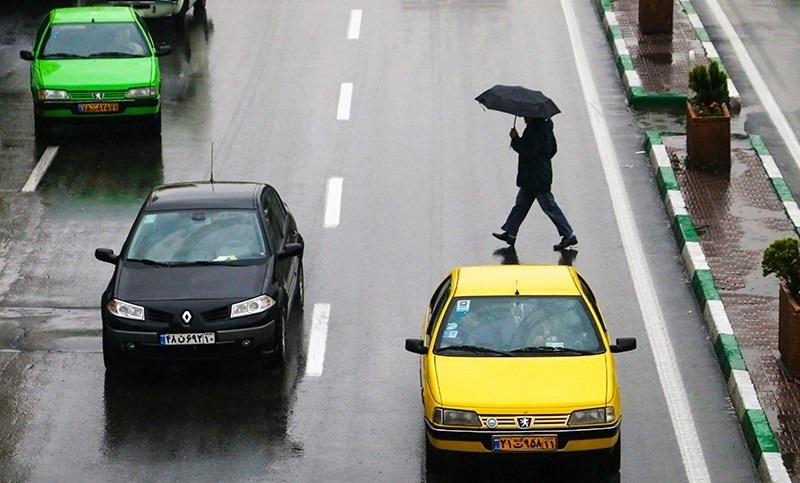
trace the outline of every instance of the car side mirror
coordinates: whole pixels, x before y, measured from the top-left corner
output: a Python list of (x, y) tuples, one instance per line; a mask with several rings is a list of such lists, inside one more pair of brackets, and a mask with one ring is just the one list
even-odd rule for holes
[(101, 261), (113, 264), (117, 263), (119, 256), (115, 255), (112, 249), (104, 248), (97, 248), (95, 251), (95, 258)]
[(172, 52), (172, 49), (170, 45), (161, 45), (159, 46), (158, 46), (155, 53), (156, 57), (160, 57), (168, 54)]
[(20, 58), (24, 60), (30, 61), (34, 60), (34, 57), (32, 52), (27, 50), (21, 50), (19, 53)]
[(284, 248), (277, 253), (276, 257), (278, 261), (286, 259), (295, 256), (301, 256), (303, 252), (304, 245), (300, 243), (293, 243), (295, 242), (285, 244)]
[(611, 345), (610, 348), (612, 353), (617, 353), (630, 351), (636, 349), (637, 345), (636, 338), (616, 338), (616, 344)]
[(410, 352), (423, 355), (427, 354), (429, 348), (424, 345), (424, 341), (420, 339), (406, 339), (405, 344), (405, 349)]

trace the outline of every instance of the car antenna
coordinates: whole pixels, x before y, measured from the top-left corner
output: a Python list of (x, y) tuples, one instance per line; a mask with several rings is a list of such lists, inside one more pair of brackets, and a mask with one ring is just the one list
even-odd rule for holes
[(211, 144), (211, 166), (210, 179), (210, 183), (214, 184), (212, 183), (214, 182), (213, 175), (213, 163), (214, 159), (213, 154), (213, 141)]
[(515, 295), (518, 296), (520, 295), (519, 289), (519, 285), (518, 280), (515, 280), (515, 287), (516, 285), (515, 291)]

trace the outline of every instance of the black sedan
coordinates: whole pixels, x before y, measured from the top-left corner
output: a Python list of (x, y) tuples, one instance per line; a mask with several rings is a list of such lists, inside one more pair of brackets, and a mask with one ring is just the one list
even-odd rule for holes
[(244, 182), (197, 182), (165, 185), (154, 188), (144, 203), (119, 255), (106, 248), (96, 248), (95, 257), (116, 267), (101, 302), (104, 363), (107, 369), (121, 369), (138, 362), (209, 360), (253, 355), (272, 365), (281, 365), (285, 359), (287, 322), (292, 311), (302, 306), (304, 291), (302, 255), (305, 244), (293, 217), (275, 189), (267, 184)]

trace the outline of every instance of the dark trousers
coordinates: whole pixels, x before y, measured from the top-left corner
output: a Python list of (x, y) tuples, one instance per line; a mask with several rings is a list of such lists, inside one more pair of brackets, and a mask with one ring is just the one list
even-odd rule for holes
[(550, 219), (556, 227), (560, 236), (565, 237), (573, 236), (573, 230), (561, 209), (557, 204), (552, 193), (548, 191), (544, 192), (535, 192), (522, 188), (520, 188), (516, 197), (515, 204), (512, 208), (505, 223), (501, 228), (506, 232), (515, 237), (517, 236), (519, 228), (527, 215), (534, 202), (538, 201), (540, 206), (543, 211)]

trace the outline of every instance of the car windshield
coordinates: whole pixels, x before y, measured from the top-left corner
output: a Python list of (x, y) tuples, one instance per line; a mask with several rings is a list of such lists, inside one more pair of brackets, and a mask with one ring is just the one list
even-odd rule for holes
[(149, 264), (218, 263), (229, 263), (244, 260), (263, 259), (266, 255), (266, 243), (256, 210), (186, 210), (145, 213), (134, 230), (125, 258), (134, 261), (142, 261)]
[(112, 58), (141, 57), (149, 55), (149, 50), (146, 42), (138, 26), (132, 22), (114, 22), (110, 23), (72, 23), (54, 24), (50, 27), (39, 57), (48, 59), (81, 58)]
[(439, 329), (434, 351), (439, 354), (465, 356), (569, 356), (600, 353), (603, 349), (597, 326), (582, 298), (578, 296), (509, 296), (505, 297), (470, 297), (454, 298)]

